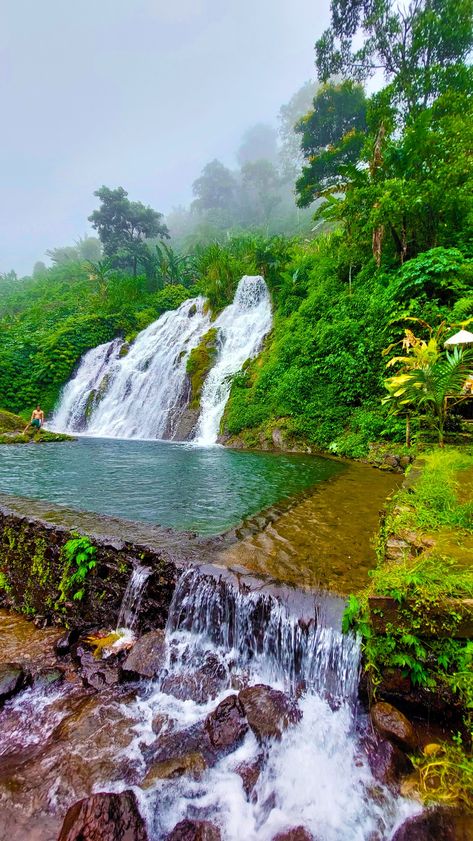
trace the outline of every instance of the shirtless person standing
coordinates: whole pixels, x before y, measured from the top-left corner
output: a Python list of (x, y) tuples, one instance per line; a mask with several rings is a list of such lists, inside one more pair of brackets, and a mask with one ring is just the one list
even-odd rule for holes
[(43, 425), (45, 420), (44, 413), (38, 404), (36, 408), (37, 409), (33, 410), (30, 422), (26, 427), (23, 434), (27, 431), (30, 426), (34, 428), (39, 430)]

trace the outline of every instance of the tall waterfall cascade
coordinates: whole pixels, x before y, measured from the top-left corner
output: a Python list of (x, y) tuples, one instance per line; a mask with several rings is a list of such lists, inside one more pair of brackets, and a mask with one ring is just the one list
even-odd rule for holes
[(167, 312), (140, 333), (128, 350), (124, 342), (117, 339), (93, 349), (84, 355), (75, 376), (65, 387), (58, 408), (51, 421), (51, 427), (69, 432), (80, 432), (103, 437), (130, 438), (172, 438), (175, 425), (186, 404), (186, 363), (190, 351), (197, 346), (203, 334), (210, 328), (210, 316), (204, 313), (204, 298), (186, 300), (177, 310)]
[(215, 364), (207, 376), (202, 392), (201, 411), (194, 436), (196, 443), (202, 445), (214, 444), (217, 440), (220, 422), (230, 392), (231, 376), (239, 370), (245, 361), (258, 353), (264, 338), (270, 329), (272, 319), (269, 293), (262, 276), (244, 276), (237, 287), (234, 302), (223, 310), (213, 324), (202, 297), (185, 301), (177, 310), (167, 312), (138, 335), (130, 347), (120, 338), (91, 349), (84, 355), (74, 376), (64, 388), (59, 403), (49, 425), (54, 430), (100, 437), (146, 439), (176, 439), (179, 422), (187, 407), (189, 398), (189, 386), (186, 370), (189, 355), (212, 325), (218, 330), (218, 352)]
[(221, 419), (230, 393), (231, 377), (240, 370), (245, 361), (256, 356), (261, 347), (264, 338), (271, 329), (272, 317), (269, 292), (262, 276), (244, 276), (238, 286), (233, 303), (222, 311), (214, 325), (218, 330), (218, 356), (215, 364), (209, 373), (203, 387), (201, 401), (201, 411), (195, 437), (195, 443), (204, 446), (214, 444), (217, 440)]

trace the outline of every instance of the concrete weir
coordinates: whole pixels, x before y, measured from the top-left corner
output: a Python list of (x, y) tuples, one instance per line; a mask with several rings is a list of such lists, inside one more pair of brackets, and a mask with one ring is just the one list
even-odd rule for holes
[[(219, 556), (219, 550), (236, 540), (234, 532), (207, 538), (188, 532), (182, 533), (156, 526), (73, 510), (35, 500), (0, 494), (0, 606), (11, 608), (50, 624), (115, 627), (125, 591), (136, 565), (147, 566), (152, 570), (147, 580), (139, 617), (139, 632), (165, 626), (176, 584), (184, 570), (197, 567), (201, 575), (223, 580), (239, 592), (252, 592), (275, 597), (307, 622), (316, 617), (318, 598), (314, 591), (302, 591), (285, 585), (263, 576), (254, 576), (242, 567), (225, 565)], [(64, 548), (67, 542), (79, 536), (86, 536), (94, 548), (94, 567), (87, 572), (82, 586), (68, 587), (68, 583), (77, 566), (69, 560)], [(335, 615), (339, 616), (343, 599), (330, 598)], [(84, 590), (81, 598), (73, 598), (78, 589)]]

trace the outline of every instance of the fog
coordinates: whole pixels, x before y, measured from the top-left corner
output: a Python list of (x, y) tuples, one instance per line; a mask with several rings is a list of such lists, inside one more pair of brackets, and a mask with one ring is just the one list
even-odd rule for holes
[(1, 143), (2, 199), (0, 213), (0, 271), (30, 272), (35, 261), (44, 258), (45, 249), (70, 243), (90, 229), (86, 219), (96, 204), (92, 191), (103, 184), (126, 187), (130, 196), (165, 212), (191, 199), (191, 184), (208, 161), (216, 157), (232, 167), (244, 129), (257, 122), (275, 122), (279, 107), (309, 78), (314, 76), (314, 43), (329, 21), (328, 0), (321, 5), (311, 0), (175, 0), (170, 4), (157, 0), (77, 0), (73, 4), (58, 0), (19, 0), (2, 4), (0, 33), (2, 130)]

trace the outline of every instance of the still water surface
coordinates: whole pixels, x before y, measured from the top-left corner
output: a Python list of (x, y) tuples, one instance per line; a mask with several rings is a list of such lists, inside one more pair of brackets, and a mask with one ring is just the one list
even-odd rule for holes
[(80, 438), (76, 441), (57, 444), (0, 447), (0, 492), (45, 500), (77, 509), (146, 522), (207, 535), (219, 533), (238, 524), (241, 520), (283, 500), (288, 499), (342, 472), (346, 467), (341, 463), (313, 456), (233, 451), (218, 447), (201, 448), (161, 441), (141, 441)]

